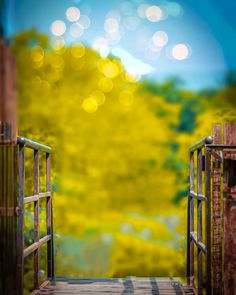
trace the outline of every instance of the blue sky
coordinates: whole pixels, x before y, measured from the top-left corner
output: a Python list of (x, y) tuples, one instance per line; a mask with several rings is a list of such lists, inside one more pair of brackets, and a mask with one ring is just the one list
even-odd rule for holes
[[(57, 20), (63, 21), (66, 26), (66, 31), (60, 38), (64, 39), (66, 43), (76, 43), (81, 42), (98, 49), (102, 42), (106, 42), (107, 49), (113, 54), (121, 58), (128, 68), (132, 67), (132, 69), (144, 77), (159, 81), (171, 76), (177, 76), (185, 81), (186, 88), (197, 89), (210, 86), (217, 86), (222, 80), (223, 75), (227, 70), (236, 68), (235, 52), (236, 48), (236, 21), (234, 15), (236, 5), (233, 1), (211, 0), (172, 0), (132, 0), (128, 1), (122, 0), (40, 0), (22, 0), (18, 1), (8, 0), (10, 21), (8, 28), (9, 34), (35, 27), (40, 31), (52, 36), (51, 27), (52, 23)], [(91, 21), (89, 28), (84, 30), (82, 35), (73, 38), (70, 33), (70, 26), (74, 25), (66, 17), (66, 10), (70, 7), (77, 7), (82, 15), (86, 15)], [(119, 31), (121, 36), (120, 40), (110, 41), (104, 28), (104, 24), (108, 18), (113, 18), (119, 15)], [(144, 15), (140, 16), (140, 6), (151, 7), (161, 7), (164, 16), (158, 21), (152, 21)], [(169, 39), (164, 46), (152, 48), (153, 37), (156, 32), (164, 32)], [(174, 47), (179, 44), (187, 45), (188, 53), (186, 58), (179, 60), (173, 57)]]

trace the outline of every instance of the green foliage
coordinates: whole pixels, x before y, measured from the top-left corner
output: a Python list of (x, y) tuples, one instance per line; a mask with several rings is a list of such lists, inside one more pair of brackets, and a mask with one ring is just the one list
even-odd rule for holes
[[(211, 90), (194, 93), (183, 89), (177, 79), (158, 84), (149, 81), (137, 82), (135, 77), (130, 77), (125, 71), (120, 61), (112, 57), (103, 59), (94, 51), (81, 45), (76, 45), (54, 49), (50, 47), (46, 37), (34, 31), (28, 31), (17, 36), (12, 45), (17, 58), (19, 99), (19, 126), (21, 135), (52, 146), (54, 151), (52, 176), (54, 195), (54, 213), (56, 240), (56, 270), (58, 275), (71, 276), (90, 276), (161, 275), (185, 276), (185, 259), (184, 252), (185, 242), (186, 198), (188, 171), (188, 146), (198, 139), (211, 133), (211, 125), (215, 122), (233, 122), (235, 117), (235, 83), (229, 83), (219, 90)], [(29, 180), (28, 189), (32, 185)]]

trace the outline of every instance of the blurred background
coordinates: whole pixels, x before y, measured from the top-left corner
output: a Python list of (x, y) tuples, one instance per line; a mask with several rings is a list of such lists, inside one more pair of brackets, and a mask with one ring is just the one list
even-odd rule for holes
[[(5, 12), (3, 17), (4, 35), (8, 40), (17, 60), (19, 135), (53, 146), (53, 168), (52, 179), (54, 195), (54, 215), (56, 276), (91, 277), (157, 276), (185, 276), (186, 216), (188, 181), (188, 147), (197, 140), (211, 133), (212, 123), (235, 123), (236, 103), (236, 58), (236, 21), (234, 15), (236, 4), (232, 1), (213, 0), (204, 1), (185, 0), (176, 2), (164, 0), (97, 1), (89, 0), (25, 0), (17, 1), (10, 0), (3, 2)], [(28, 206), (26, 214), (26, 242), (31, 243), (33, 238), (33, 210)], [(32, 194), (33, 185), (32, 172), (29, 167), (26, 173), (27, 195)], [(26, 261), (25, 274), (26, 285), (31, 283), (30, 259)], [(46, 230), (44, 208), (40, 210), (42, 237)], [(45, 179), (40, 179), (41, 190), (45, 189)], [(41, 278), (45, 278), (45, 270), (42, 263)], [(30, 152), (26, 157), (28, 162), (33, 159)], [(41, 166), (42, 176), (45, 167)], [(43, 263), (45, 253), (41, 254)]]

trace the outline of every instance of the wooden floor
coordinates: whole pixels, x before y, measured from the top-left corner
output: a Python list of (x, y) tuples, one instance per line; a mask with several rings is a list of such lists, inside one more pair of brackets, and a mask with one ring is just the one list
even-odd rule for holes
[(42, 295), (49, 294), (61, 295), (63, 294), (100, 295), (112, 294), (113, 295), (117, 294), (126, 295), (131, 295), (135, 294), (140, 295), (170, 295), (174, 294), (179, 295), (185, 295), (183, 294), (193, 295), (194, 294), (191, 288), (187, 287), (183, 287), (180, 282), (171, 278), (145, 278), (129, 277), (124, 279), (58, 279), (53, 283), (49, 283), (42, 286), (40, 290), (32, 292), (32, 294)]

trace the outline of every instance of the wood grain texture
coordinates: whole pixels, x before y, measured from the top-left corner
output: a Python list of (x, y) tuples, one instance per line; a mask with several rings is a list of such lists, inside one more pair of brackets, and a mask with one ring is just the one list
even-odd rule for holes
[(145, 295), (175, 295), (182, 295), (186, 294), (193, 295), (193, 290), (189, 287), (183, 287), (180, 281), (175, 280), (171, 278), (146, 278), (128, 277), (124, 279), (58, 279), (53, 283), (49, 283), (41, 287), (40, 290), (37, 290), (32, 293), (33, 295), (54, 294), (52, 295), (67, 294), (83, 294), (87, 295), (93, 294), (98, 295), (111, 294), (132, 295), (130, 294)]

